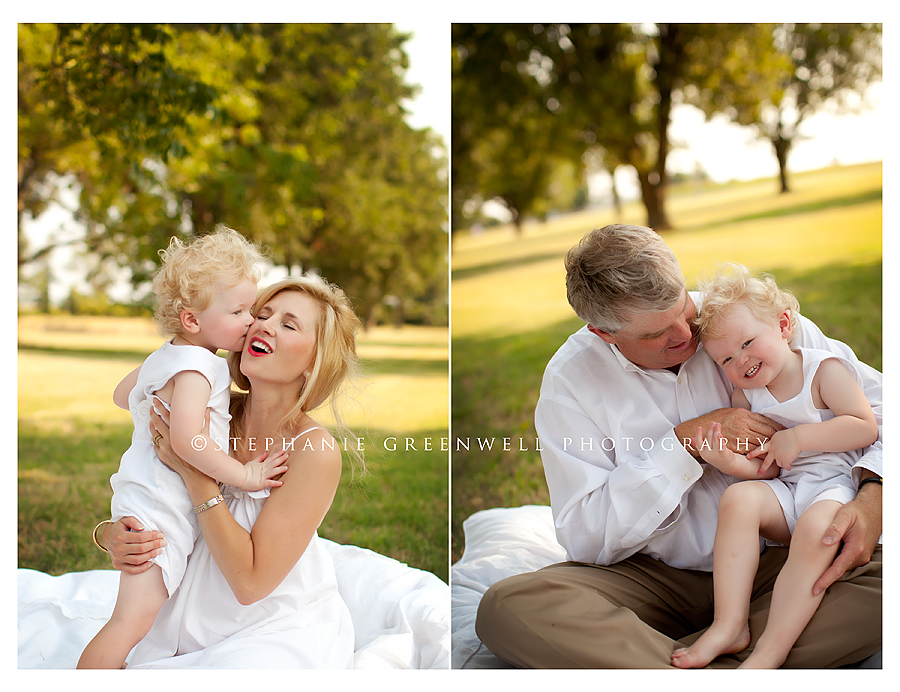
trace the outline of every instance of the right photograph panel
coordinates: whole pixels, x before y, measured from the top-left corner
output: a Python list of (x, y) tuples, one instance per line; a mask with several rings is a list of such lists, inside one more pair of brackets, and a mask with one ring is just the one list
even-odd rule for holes
[(451, 567), (453, 668), (882, 668), (882, 158), (884, 135), (881, 24), (650, 24), (456, 24), (452, 25), (451, 254)]

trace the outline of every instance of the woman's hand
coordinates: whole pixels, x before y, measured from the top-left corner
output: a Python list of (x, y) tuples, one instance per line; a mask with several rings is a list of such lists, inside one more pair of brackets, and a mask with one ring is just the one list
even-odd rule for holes
[(167, 544), (162, 533), (157, 531), (147, 531), (135, 517), (127, 516), (114, 523), (105, 525), (100, 537), (102, 544), (109, 552), (113, 568), (129, 574), (136, 575), (144, 572), (152, 566), (151, 558), (159, 555), (163, 547)]

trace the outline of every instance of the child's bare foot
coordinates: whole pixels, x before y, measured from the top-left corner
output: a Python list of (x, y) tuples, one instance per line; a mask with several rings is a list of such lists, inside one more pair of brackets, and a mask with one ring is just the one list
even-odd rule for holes
[(729, 653), (736, 653), (746, 648), (750, 642), (750, 632), (748, 622), (743, 622), (737, 628), (715, 622), (691, 647), (678, 649), (672, 653), (671, 662), (673, 666), (680, 668), (701, 668), (705, 666), (719, 655)]

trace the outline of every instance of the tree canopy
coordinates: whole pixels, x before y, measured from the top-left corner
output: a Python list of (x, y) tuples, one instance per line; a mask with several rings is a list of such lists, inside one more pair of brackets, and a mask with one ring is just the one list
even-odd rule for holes
[(453, 25), (452, 228), (465, 227), (478, 200), (502, 199), (519, 225), (524, 214), (533, 212), (547, 192), (547, 182), (560, 160), (572, 161), (585, 173), (589, 161), (598, 161), (609, 171), (626, 164), (636, 171), (649, 226), (661, 231), (671, 228), (665, 205), (668, 155), (672, 148), (668, 131), (673, 106), (682, 102), (699, 106), (709, 117), (723, 112), (741, 125), (754, 125), (774, 142), (794, 137), (786, 132), (783, 115), (791, 106), (799, 113), (795, 125), (823, 102), (848, 90), (858, 90), (880, 71), (880, 45), (873, 46), (873, 25), (675, 24), (579, 24)]
[(92, 257), (130, 268), (135, 286), (146, 282), (158, 264), (157, 253), (173, 235), (204, 234), (222, 222), (272, 249), (274, 263), (292, 269), (314, 270), (344, 288), (357, 302), (360, 314), (371, 323), (387, 295), (410, 315), (434, 321), (445, 310), (446, 264), (446, 156), (439, 138), (428, 129), (415, 130), (406, 123), (403, 102), (415, 93), (403, 78), (409, 62), (402, 45), (409, 38), (389, 25), (251, 24), (235, 25), (19, 25), (19, 266), (35, 259), (22, 234), (22, 215), (38, 216), (53, 194), (53, 181), (64, 180), (78, 193), (78, 208), (72, 212), (86, 229), (85, 243)]
[[(755, 127), (760, 137), (771, 142), (779, 167), (781, 192), (789, 192), (787, 161), (791, 150), (801, 138), (800, 127), (810, 116), (829, 104), (844, 112), (852, 109), (854, 98), (861, 96), (870, 85), (882, 76), (881, 24), (792, 24), (774, 25), (772, 32), (773, 43), (781, 62), (776, 68), (776, 88), (769, 90), (773, 97), (767, 102), (756, 93), (760, 82), (732, 85), (731, 93), (716, 88), (689, 94), (687, 101), (699, 107), (709, 116), (722, 111), (738, 124)], [(757, 76), (750, 72), (751, 79)]]

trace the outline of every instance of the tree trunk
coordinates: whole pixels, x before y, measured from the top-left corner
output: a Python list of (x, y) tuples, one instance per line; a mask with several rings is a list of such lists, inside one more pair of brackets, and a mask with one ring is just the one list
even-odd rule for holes
[(190, 215), (193, 234), (198, 236), (212, 231), (215, 215), (211, 206), (203, 195), (190, 195), (191, 206)]
[(790, 192), (787, 180), (787, 160), (791, 145), (791, 140), (782, 136), (780, 134), (771, 140), (774, 148), (779, 167), (779, 172), (781, 188), (780, 192), (783, 194)]
[(364, 332), (368, 332), (373, 327), (377, 326), (380, 313), (381, 306), (380, 302), (376, 302), (371, 305), (365, 320), (364, 319), (362, 326)]
[(651, 182), (651, 176), (654, 176), (655, 171), (637, 171), (640, 184), (642, 199), (647, 212), (647, 220), (646, 225), (657, 232), (672, 229), (664, 208), (664, 198), (662, 186), (658, 183)]
[(516, 236), (521, 236), (523, 219), (519, 211), (517, 204), (507, 196), (502, 197), (507, 207), (512, 216), (511, 220), (514, 226)]
[(611, 180), (611, 192), (613, 204), (617, 221), (621, 223), (622, 219), (622, 201), (617, 188), (615, 177), (616, 166), (611, 167), (607, 167), (607, 172), (609, 173)]
[(659, 24), (659, 57), (654, 66), (655, 80), (659, 95), (659, 102), (657, 106), (657, 128), (658, 150), (656, 166), (653, 172), (639, 173), (642, 196), (648, 215), (647, 225), (657, 231), (672, 229), (665, 210), (665, 192), (667, 181), (666, 164), (669, 151), (668, 130), (672, 105), (672, 94), (677, 80), (683, 71), (685, 43), (687, 38), (684, 28), (677, 24)]

